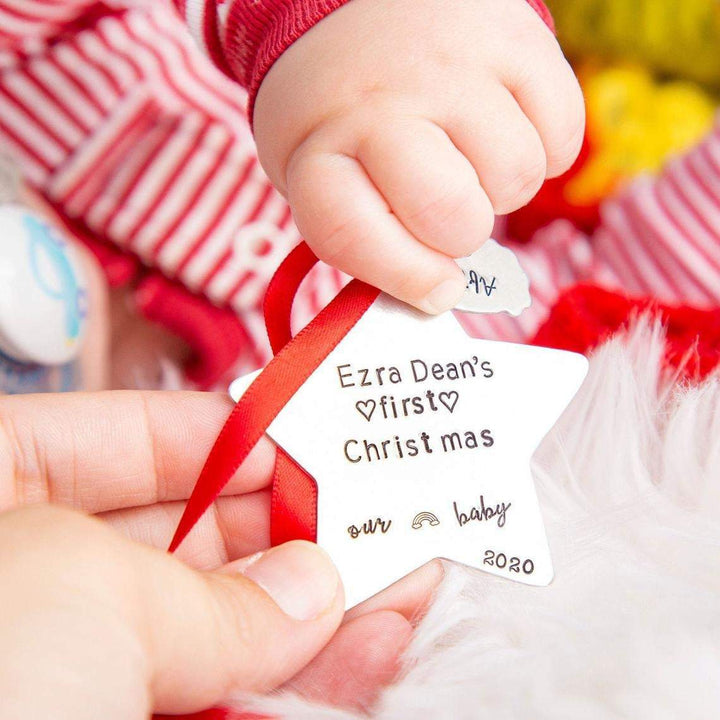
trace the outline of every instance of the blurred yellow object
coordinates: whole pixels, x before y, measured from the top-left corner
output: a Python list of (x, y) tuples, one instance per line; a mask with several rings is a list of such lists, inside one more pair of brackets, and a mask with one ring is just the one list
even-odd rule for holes
[(568, 53), (577, 57), (600, 55), (607, 58), (633, 60), (660, 71), (698, 82), (713, 88), (720, 88), (720, 0), (548, 0), (548, 5), (553, 13), (561, 43)]
[(623, 180), (633, 177), (642, 172), (659, 170), (668, 155), (686, 150), (700, 140), (712, 125), (715, 112), (713, 99), (696, 85), (686, 81), (656, 82), (648, 71), (635, 66), (621, 65), (604, 68), (586, 65), (579, 68), (578, 73), (586, 98), (588, 119), (587, 136), (590, 152), (587, 161), (566, 187), (565, 196), (569, 202), (580, 205), (598, 201), (613, 192)]

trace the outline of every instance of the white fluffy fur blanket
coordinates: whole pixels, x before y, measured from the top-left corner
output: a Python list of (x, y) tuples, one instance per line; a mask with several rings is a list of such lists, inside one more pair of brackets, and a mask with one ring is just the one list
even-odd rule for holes
[[(554, 561), (555, 579), (548, 588), (534, 588), (457, 566), (449, 566), (446, 581), (407, 654), (404, 676), (384, 693), (370, 716), (384, 720), (412, 718), (602, 720), (621, 718), (640, 720), (715, 718), (720, 717), (720, 378), (711, 378), (700, 386), (685, 386), (662, 371), (663, 329), (642, 320), (630, 334), (615, 338), (593, 355), (590, 376), (576, 399), (534, 457), (534, 473)], [(261, 702), (262, 710), (294, 720), (348, 720), (359, 717), (353, 713), (314, 706), (286, 696)]]

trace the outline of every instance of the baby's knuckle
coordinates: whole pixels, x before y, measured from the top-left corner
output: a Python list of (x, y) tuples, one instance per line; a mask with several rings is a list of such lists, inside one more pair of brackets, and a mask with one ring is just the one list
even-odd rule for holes
[(477, 251), (491, 234), (494, 221), (494, 215), (490, 213), (491, 220), (488, 220), (484, 215), (479, 217), (477, 221), (467, 224), (452, 236), (452, 247), (445, 248), (445, 253), (450, 256), (455, 258), (466, 257)]
[(584, 105), (581, 96), (579, 102), (575, 103), (576, 107), (570, 107), (566, 114), (566, 127), (560, 134), (554, 145), (549, 151), (549, 159), (548, 163), (554, 173), (560, 173), (570, 168), (577, 158), (583, 143), (585, 132), (585, 120)]
[(474, 185), (466, 181), (461, 181), (421, 200), (414, 212), (411, 213), (411, 221), (434, 227), (443, 227), (464, 220), (467, 214), (473, 212), (478, 201), (478, 193), (477, 180)]
[(500, 194), (499, 203), (500, 207), (495, 209), (505, 212), (513, 211), (526, 204), (536, 195), (545, 180), (547, 169), (545, 156), (533, 158), (529, 157), (518, 165), (513, 171), (508, 173), (508, 177)]
[(295, 184), (301, 187), (309, 178), (311, 179), (316, 170), (314, 164), (317, 158), (317, 154), (312, 146), (311, 137), (304, 140), (301, 144), (294, 149), (287, 159), (285, 166), (285, 179), (288, 186)]
[(307, 238), (308, 242), (319, 259), (327, 264), (339, 267), (343, 264), (344, 258), (350, 253), (358, 238), (358, 220), (354, 217), (342, 216), (333, 223), (323, 228), (316, 233), (308, 234)]
[(414, 304), (420, 301), (426, 294), (432, 290), (434, 286), (430, 280), (425, 278), (402, 273), (389, 278), (383, 290), (392, 296)]
[(521, 15), (513, 17), (513, 21), (507, 25), (505, 33), (503, 37), (505, 42), (516, 56), (518, 53), (518, 49), (526, 53), (533, 48), (538, 46), (542, 47), (546, 40), (547, 33), (544, 29), (537, 15), (534, 11), (530, 13), (526, 12), (523, 6)]
[(469, 256), (478, 250), (490, 234), (490, 232), (474, 232), (472, 230), (455, 240), (453, 251), (447, 253), (452, 257), (460, 258)]
[(520, 93), (525, 93), (533, 89), (538, 79), (538, 69), (542, 63), (547, 63), (549, 58), (555, 58), (558, 53), (557, 43), (551, 38), (549, 42), (544, 33), (539, 34), (533, 29), (522, 34), (512, 46), (515, 50), (508, 63), (508, 69), (511, 74), (511, 86)]
[(574, 129), (570, 129), (564, 137), (553, 150), (550, 163), (554, 174), (562, 173), (569, 169), (574, 163), (578, 156), (581, 148), (584, 136), (584, 124), (579, 124)]

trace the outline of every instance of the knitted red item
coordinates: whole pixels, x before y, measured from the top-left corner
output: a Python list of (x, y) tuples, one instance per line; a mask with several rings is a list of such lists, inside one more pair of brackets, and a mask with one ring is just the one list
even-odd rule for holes
[(321, 20), (349, 0), (257, 0), (253, 2), (234, 2), (230, 9), (225, 30), (224, 53), (227, 63), (241, 84), (249, 90), (248, 116), (252, 125), (254, 104), (258, 90), (267, 72), (285, 50)]
[(623, 327), (635, 317), (646, 311), (661, 316), (667, 328), (665, 360), (668, 366), (678, 370), (685, 379), (696, 381), (703, 379), (720, 364), (720, 309), (705, 310), (686, 306), (669, 306), (660, 304), (649, 298), (631, 298), (596, 286), (579, 284), (562, 293), (547, 320), (540, 328), (532, 341), (533, 344), (584, 353), (590, 351)]

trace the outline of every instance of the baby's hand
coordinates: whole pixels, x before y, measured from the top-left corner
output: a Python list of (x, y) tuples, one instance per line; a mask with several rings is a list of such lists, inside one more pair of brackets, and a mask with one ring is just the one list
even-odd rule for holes
[(490, 235), (495, 214), (506, 214), (529, 202), (545, 180), (567, 170), (579, 152), (584, 128), (584, 108), (580, 88), (553, 35), (525, 0), (352, 0), (319, 23), (282, 55), (265, 78), (258, 95), (254, 119), (260, 159), (275, 184), (287, 195), (300, 230), (319, 258), (428, 312), (437, 313), (456, 305), (464, 286), (462, 273), (451, 259), (472, 254)]

